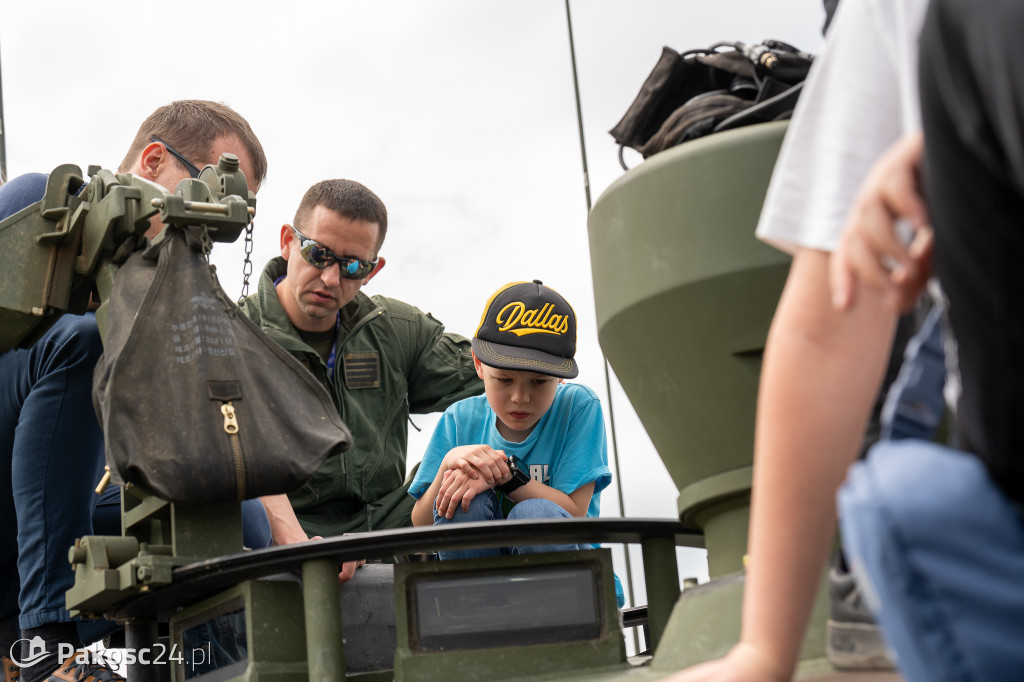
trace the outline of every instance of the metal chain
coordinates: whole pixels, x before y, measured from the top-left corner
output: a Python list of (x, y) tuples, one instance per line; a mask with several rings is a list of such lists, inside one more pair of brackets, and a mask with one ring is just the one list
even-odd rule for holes
[(253, 244), (252, 234), (253, 230), (253, 223), (251, 219), (246, 228), (245, 237), (245, 259), (243, 265), (243, 280), (242, 291), (237, 303), (240, 307), (248, 295), (249, 289), (249, 279), (253, 270), (253, 265), (251, 259)]

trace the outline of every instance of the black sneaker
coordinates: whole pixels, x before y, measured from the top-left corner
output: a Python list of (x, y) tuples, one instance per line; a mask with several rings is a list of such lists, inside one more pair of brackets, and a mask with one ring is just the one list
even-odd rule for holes
[(843, 572), (834, 564), (829, 570), (829, 588), (830, 606), (826, 632), (826, 657), (833, 667), (839, 670), (895, 670), (894, 665), (888, 654), (880, 629), (866, 605), (852, 574)]

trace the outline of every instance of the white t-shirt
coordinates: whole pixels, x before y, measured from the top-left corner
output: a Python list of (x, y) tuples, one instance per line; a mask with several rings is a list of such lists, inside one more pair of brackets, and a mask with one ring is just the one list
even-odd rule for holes
[(928, 0), (842, 0), (829, 30), (824, 49), (814, 61), (785, 138), (769, 186), (756, 233), (759, 238), (789, 253), (801, 247), (830, 251), (836, 248), (848, 209), (862, 181), (876, 159), (903, 134), (920, 128), (920, 109), (918, 97), (917, 41)]

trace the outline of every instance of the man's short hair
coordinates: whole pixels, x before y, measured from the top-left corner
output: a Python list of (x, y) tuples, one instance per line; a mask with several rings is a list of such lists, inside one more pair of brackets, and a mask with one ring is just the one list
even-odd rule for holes
[(158, 108), (143, 122), (118, 170), (123, 173), (129, 172), (146, 146), (151, 143), (151, 136), (156, 136), (173, 147), (184, 156), (201, 166), (201, 161), (209, 158), (215, 141), (222, 136), (236, 136), (245, 148), (251, 161), (256, 178), (247, 178), (253, 187), (263, 183), (267, 170), (267, 160), (263, 147), (246, 120), (239, 114), (225, 104), (203, 100), (180, 100)]
[(363, 221), (378, 224), (379, 232), (376, 247), (378, 252), (383, 243), (387, 228), (387, 213), (385, 205), (379, 197), (365, 186), (355, 181), (343, 179), (329, 179), (316, 183), (305, 193), (296, 212), (293, 223), (296, 229), (302, 231), (302, 224), (309, 213), (319, 205), (349, 220)]

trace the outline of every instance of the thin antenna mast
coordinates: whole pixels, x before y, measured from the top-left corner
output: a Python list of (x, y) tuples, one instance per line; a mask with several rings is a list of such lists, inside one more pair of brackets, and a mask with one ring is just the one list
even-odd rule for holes
[(2, 91), (2, 68), (0, 68), (0, 184), (6, 182), (7, 178), (6, 151), (6, 136), (4, 124), (3, 102)]
[[(582, 111), (569, 0), (565, 0), (570, 52), (573, 76), (577, 117), (587, 212), (588, 217), (592, 206), (582, 115)], [(612, 400), (609, 365), (602, 352), (608, 407), (609, 419), (611, 427), (611, 441), (620, 516), (625, 517), (623, 490), (619, 462), (614, 414)], [(630, 555), (628, 546), (624, 546), (627, 588), (630, 604), (635, 605)], [(639, 652), (639, 642), (634, 628), (634, 645)]]

